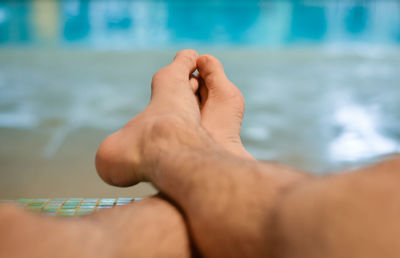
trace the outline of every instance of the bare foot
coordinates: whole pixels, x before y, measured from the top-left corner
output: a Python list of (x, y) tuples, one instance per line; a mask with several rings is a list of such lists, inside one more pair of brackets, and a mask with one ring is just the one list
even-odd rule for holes
[(151, 100), (147, 108), (131, 120), (120, 130), (106, 138), (100, 146), (96, 156), (96, 168), (101, 178), (111, 185), (124, 186), (129, 186), (149, 179), (149, 171), (155, 171), (154, 167), (158, 161), (157, 153), (161, 153), (160, 149), (167, 149), (178, 145), (179, 151), (183, 153), (186, 146), (196, 147), (195, 145), (204, 146), (204, 142), (211, 138), (200, 139), (199, 134), (207, 135), (200, 125), (200, 113), (198, 101), (195, 94), (198, 88), (198, 80), (191, 75), (197, 68), (196, 61), (199, 55), (193, 50), (181, 50), (176, 56), (173, 62), (156, 73), (153, 78)]
[(228, 151), (240, 157), (250, 159), (254, 159), (245, 149), (241, 141), (240, 136), (241, 126), (244, 113), (245, 105), (244, 99), (239, 89), (226, 77), (222, 64), (215, 57), (208, 55), (202, 55), (197, 59), (197, 63), (200, 79), (200, 86), (199, 90), (201, 99), (201, 124), (211, 135), (215, 141)]
[[(288, 185), (293, 173), (287, 169), (281, 169), (277, 166), (250, 161), (235, 157), (227, 149), (239, 156), (243, 156), (245, 151), (239, 137), (244, 108), (243, 98), (237, 88), (227, 80), (220, 63), (214, 58), (207, 56), (198, 58), (196, 52), (187, 50), (178, 53), (175, 61), (154, 76), (152, 86), (152, 98), (148, 107), (120, 130), (106, 139), (99, 148), (96, 159), (96, 166), (101, 177), (110, 184), (122, 186), (132, 185), (142, 180), (150, 181), (164, 194), (180, 207), (187, 219), (190, 231), (196, 245), (205, 256), (224, 257), (228, 256), (247, 257), (261, 257), (256, 253), (266, 254), (269, 248), (265, 246), (270, 234), (264, 231), (269, 222), (278, 194), (282, 188)], [(204, 84), (200, 106), (195, 94), (198, 88), (197, 79), (192, 79), (192, 73), (197, 67)], [(214, 139), (207, 132), (204, 127), (214, 134)], [(218, 138), (219, 145), (214, 140)]]

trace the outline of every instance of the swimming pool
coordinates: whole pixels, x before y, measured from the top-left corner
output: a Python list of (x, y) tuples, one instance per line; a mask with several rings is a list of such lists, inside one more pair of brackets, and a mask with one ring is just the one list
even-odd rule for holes
[(121, 0), (113, 1), (103, 0), (81, 1), (76, 0), (60, 1), (1, 1), (0, 6), (0, 45), (31, 45), (50, 47), (84, 46), (91, 49), (146, 49), (190, 46), (195, 47), (224, 47), (228, 46), (265, 47), (277, 47), (304, 44), (400, 44), (400, 3), (395, 0), (369, 0), (365, 1), (343, 0), (318, 1), (314, 0), (240, 0), (236, 1), (218, 0), (193, 1), (175, 0), (131, 1)]
[(210, 53), (221, 59), (231, 80), (243, 91), (247, 106), (242, 136), (250, 152), (260, 159), (276, 160), (316, 173), (324, 173), (364, 163), (400, 150), (400, 73), (400, 5), (397, 1), (337, 1), (208, 1), (3, 1), (0, 5), (0, 198), (75, 196), (142, 196), (154, 191), (145, 184), (135, 188), (118, 190), (104, 185), (94, 172), (93, 159), (97, 146), (106, 135), (117, 129), (146, 106), (149, 98), (149, 86), (152, 74), (170, 61), (175, 51), (181, 48), (195, 48), (201, 53)]

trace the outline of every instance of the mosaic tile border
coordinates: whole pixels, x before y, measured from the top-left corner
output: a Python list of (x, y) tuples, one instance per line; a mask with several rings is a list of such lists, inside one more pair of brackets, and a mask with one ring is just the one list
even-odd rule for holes
[(40, 213), (44, 215), (55, 216), (77, 216), (86, 215), (99, 210), (105, 209), (128, 204), (132, 202), (141, 200), (143, 198), (64, 198), (42, 199), (21, 198), (16, 200), (0, 200), (0, 204), (3, 203), (7, 203), (16, 204), (24, 207), (28, 210)]

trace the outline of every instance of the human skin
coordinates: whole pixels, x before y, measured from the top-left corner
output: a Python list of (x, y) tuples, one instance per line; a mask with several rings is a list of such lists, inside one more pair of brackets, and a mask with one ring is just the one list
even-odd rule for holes
[[(201, 116), (205, 104), (199, 107), (195, 93), (197, 89), (190, 75), (197, 69), (208, 90), (208, 98), (213, 99), (212, 89), (229, 83), (218, 60), (209, 56), (198, 57), (196, 51), (186, 50), (178, 53), (174, 61), (170, 65), (156, 73), (152, 82), (152, 96), (150, 104), (145, 110), (130, 121), (119, 131), (108, 137), (100, 146), (97, 154), (96, 165), (100, 176), (108, 183), (120, 186), (128, 186), (144, 180), (153, 182), (158, 189), (178, 204), (187, 218), (190, 232), (196, 245), (204, 256), (215, 257), (247, 257), (266, 256), (271, 249), (268, 245), (270, 237), (269, 223), (278, 193), (284, 188), (308, 176), (300, 172), (277, 164), (266, 164), (253, 161), (249, 158), (241, 157), (235, 152), (228, 152), (217, 143), (202, 125)], [(224, 120), (224, 111), (213, 121)]]
[(274, 222), (277, 228), (275, 242), (274, 257), (325, 257), (329, 258), (344, 257), (400, 257), (400, 190), (399, 186), (400, 178), (400, 158), (398, 154), (387, 157), (384, 161), (370, 167), (348, 172), (343, 174), (314, 179), (294, 187), (281, 197), (277, 214)]
[(0, 257), (30, 257), (34, 258), (55, 257), (191, 257), (191, 246), (183, 218), (177, 209), (168, 202), (159, 197), (152, 197), (136, 202), (131, 205), (125, 205), (101, 211), (97, 213), (77, 218), (64, 219), (41, 216), (27, 212), (18, 207), (4, 205), (0, 206)]
[[(147, 109), (132, 120), (122, 129), (105, 140), (99, 148), (96, 163), (99, 174), (105, 181), (115, 185), (128, 186), (142, 180), (152, 181), (163, 194), (168, 196), (169, 201), (156, 197), (82, 218), (65, 221), (31, 215), (18, 209), (7, 207), (0, 208), (0, 257), (45, 257), (49, 256), (82, 257), (187, 257), (191, 255), (189, 235), (202, 256), (209, 257), (399, 257), (400, 210), (397, 180), (400, 163), (399, 158), (394, 157), (373, 167), (362, 169), (358, 171), (329, 177), (313, 177), (296, 170), (278, 164), (257, 162), (242, 148), (239, 136), (241, 117), (244, 108), (236, 89), (227, 79), (219, 62), (211, 56), (199, 56), (193, 51), (187, 50), (179, 53), (173, 63), (154, 75), (152, 87), (152, 99)], [(199, 87), (198, 80), (190, 76), (196, 67), (200, 72), (200, 103), (195, 94)], [(232, 109), (220, 109), (216, 103), (224, 103), (224, 107), (232, 105)], [(58, 232), (52, 236), (47, 232)], [(241, 103), (237, 107), (231, 103)]]
[[(178, 205), (186, 217), (190, 234), (200, 253), (206, 257), (383, 257), (400, 257), (400, 223), (398, 219), (400, 212), (400, 191), (397, 185), (400, 162), (397, 156), (374, 167), (362, 169), (356, 172), (326, 177), (313, 177), (300, 171), (277, 164), (265, 162), (258, 162), (239, 154), (240, 151), (228, 151), (212, 137), (217, 136), (204, 128), (209, 124), (200, 120), (203, 113), (201, 100), (199, 109), (195, 93), (197, 86), (191, 83), (191, 74), (197, 68), (208, 90), (228, 82), (222, 70), (208, 69), (220, 65), (215, 58), (208, 56), (199, 56), (193, 51), (187, 50), (178, 53), (175, 61), (154, 76), (152, 84), (152, 99), (147, 109), (127, 123), (123, 128), (106, 139), (99, 148), (96, 160), (96, 166), (100, 176), (108, 183), (120, 186), (129, 186), (141, 181), (149, 181)], [(224, 121), (223, 112), (212, 121)]]
[[(132, 204), (96, 213), (77, 219), (64, 220), (44, 217), (33, 214), (12, 206), (0, 206), (0, 257), (62, 257), (189, 257), (195, 252), (189, 240), (184, 219), (176, 207), (159, 196), (155, 196)], [(239, 90), (232, 84), (222, 84), (221, 87), (207, 89), (202, 81), (201, 92), (202, 99), (201, 106), (201, 119), (205, 129), (218, 134), (212, 136), (222, 147), (238, 156), (249, 159), (253, 159), (244, 149), (240, 140), (240, 126), (244, 111), (244, 100)], [(194, 92), (200, 86), (197, 79), (193, 78), (190, 82)], [(224, 124), (213, 122), (219, 115), (224, 115)], [(223, 68), (216, 66), (210, 68), (217, 70)], [(209, 112), (211, 107), (213, 112)]]

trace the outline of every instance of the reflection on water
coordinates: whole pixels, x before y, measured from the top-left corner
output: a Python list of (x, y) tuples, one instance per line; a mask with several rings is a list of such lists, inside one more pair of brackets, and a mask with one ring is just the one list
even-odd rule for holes
[(60, 44), (64, 46), (74, 44), (106, 48), (140, 48), (194, 45), (210, 46), (221, 45), (276, 46), (299, 43), (315, 42), (332, 43), (375, 43), (396, 44), (400, 42), (400, 2), (396, 0), (368, 0), (364, 1), (348, 0), (317, 1), (303, 0), (281, 1), (275, 0), (223, 1), (177, 1), (128, 1), (124, 0), (116, 1), (97, 0), (87, 1), (70, 0), (66, 1), (4, 1), (0, 2), (0, 44), (25, 44), (30, 43), (46, 45)]
[(373, 112), (368, 111), (369, 107), (365, 107), (352, 103), (340, 103), (335, 111), (333, 115), (333, 121), (341, 132), (338, 135), (332, 142), (329, 147), (329, 153), (332, 160), (345, 161), (356, 161), (360, 159), (366, 159), (393, 152), (400, 151), (400, 144), (394, 139), (386, 137), (379, 132), (379, 120), (375, 118)]

